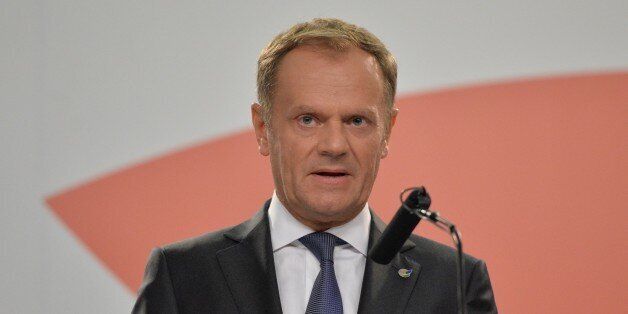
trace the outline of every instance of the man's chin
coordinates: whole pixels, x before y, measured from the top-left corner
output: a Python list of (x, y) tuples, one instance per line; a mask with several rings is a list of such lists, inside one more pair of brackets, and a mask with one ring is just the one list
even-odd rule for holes
[(309, 208), (311, 213), (318, 217), (321, 222), (335, 222), (349, 220), (353, 218), (362, 208), (356, 208), (357, 206), (353, 204), (346, 203), (339, 200), (320, 200), (320, 199), (316, 201), (309, 204)]

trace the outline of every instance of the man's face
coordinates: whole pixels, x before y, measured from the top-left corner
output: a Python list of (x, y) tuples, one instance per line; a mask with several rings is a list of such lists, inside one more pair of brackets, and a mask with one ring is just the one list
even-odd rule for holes
[(384, 89), (380, 69), (374, 57), (361, 49), (353, 47), (341, 52), (331, 51), (326, 48), (306, 45), (296, 48), (285, 55), (280, 64), (272, 107), (270, 128), (261, 120), (261, 106), (254, 104), (252, 108), (253, 118), (261, 154), (270, 155), (271, 165), (278, 197), (295, 218), (316, 230), (324, 230), (351, 220), (365, 205), (377, 174), (380, 159), (387, 155), (386, 123), (394, 124), (394, 117), (388, 120), (384, 103)]

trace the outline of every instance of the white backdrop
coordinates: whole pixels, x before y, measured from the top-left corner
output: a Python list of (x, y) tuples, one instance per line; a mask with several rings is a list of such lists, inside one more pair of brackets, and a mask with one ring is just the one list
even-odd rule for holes
[(2, 1), (0, 16), (0, 142), (0, 233), (1, 249), (0, 312), (9, 313), (128, 313), (135, 297), (91, 255), (42, 202), (45, 197), (86, 180), (173, 149), (249, 127), (249, 104), (255, 100), (255, 68), (258, 52), (277, 33), (295, 23), (321, 16), (338, 17), (365, 27), (381, 38), (399, 60), (399, 94), (468, 84), (542, 75), (628, 69), (627, 1), (581, 1), (571, 4), (561, 1), (473, 1), (450, 3), (439, 1), (384, 1), (367, 4), (356, 1), (283, 1), (254, 3), (247, 1)]

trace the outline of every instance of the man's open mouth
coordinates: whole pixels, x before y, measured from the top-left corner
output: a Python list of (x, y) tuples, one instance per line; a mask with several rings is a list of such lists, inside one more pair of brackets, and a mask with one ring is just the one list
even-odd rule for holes
[(335, 177), (339, 177), (348, 175), (347, 173), (343, 172), (332, 172), (323, 171), (319, 172), (315, 172), (314, 174), (322, 176)]

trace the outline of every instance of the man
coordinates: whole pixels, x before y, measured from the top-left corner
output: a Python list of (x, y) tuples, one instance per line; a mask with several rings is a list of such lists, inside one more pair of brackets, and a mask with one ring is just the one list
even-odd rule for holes
[[(138, 313), (413, 313), (457, 313), (455, 252), (447, 247), (413, 235), (389, 265), (378, 265), (367, 259), (367, 251), (380, 236), (385, 226), (370, 210), (367, 203), (378, 169), (379, 161), (388, 154), (387, 143), (398, 111), (393, 107), (397, 72), (395, 60), (382, 43), (366, 30), (336, 19), (317, 19), (296, 25), (278, 36), (263, 50), (258, 63), (258, 103), (252, 105), (252, 118), (260, 154), (270, 158), (275, 187), (274, 195), (252, 219), (236, 226), (153, 250), (134, 311)], [(465, 281), (468, 313), (496, 313), (492, 290), (485, 263), (467, 255)]]

